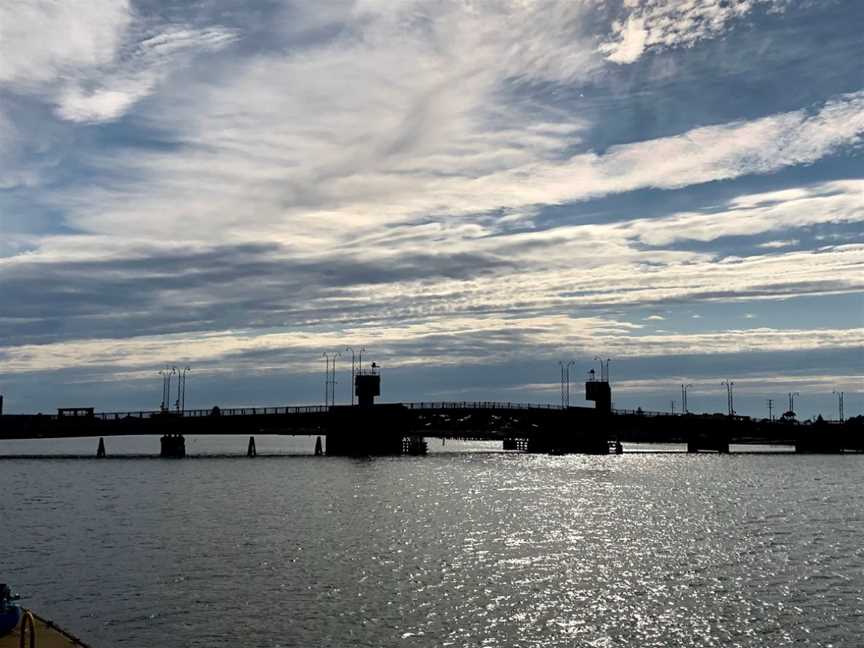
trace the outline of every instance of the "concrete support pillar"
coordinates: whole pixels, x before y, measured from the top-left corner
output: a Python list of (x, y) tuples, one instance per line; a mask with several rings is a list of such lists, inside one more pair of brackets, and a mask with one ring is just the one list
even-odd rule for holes
[(181, 434), (166, 434), (161, 437), (160, 442), (161, 446), (160, 453), (160, 457), (167, 458), (183, 458), (186, 456), (185, 439)]
[(98, 445), (96, 457), (99, 458), (106, 458), (106, 450), (104, 442), (104, 439), (100, 437)]
[(257, 453), (256, 448), (254, 436), (250, 436), (247, 449), (247, 457), (256, 457)]

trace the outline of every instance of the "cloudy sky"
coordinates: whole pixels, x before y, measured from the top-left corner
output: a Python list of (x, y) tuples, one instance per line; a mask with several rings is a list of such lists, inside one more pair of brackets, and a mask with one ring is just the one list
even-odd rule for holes
[[(191, 366), (187, 406), (320, 403), (324, 352), (366, 346), (368, 359), (384, 365), (384, 400), (482, 399), (557, 402), (560, 359), (576, 361), (571, 373), (579, 382), (598, 356), (610, 358), (616, 406), (667, 410), (689, 382), (691, 410), (720, 411), (726, 407), (720, 380), (733, 379), (738, 412), (765, 416), (767, 397), (783, 406), (794, 390), (800, 415), (833, 414), (833, 389), (846, 391), (846, 416), (864, 410), (864, 13), (860, 0), (335, 0), (319, 2), (214, 0), (5, 0), (0, 5), (0, 381), (8, 412), (49, 411), (58, 406), (94, 406), (103, 410), (158, 407), (162, 387), (156, 371), (167, 362)], [(350, 354), (342, 354), (337, 397), (347, 402)]]

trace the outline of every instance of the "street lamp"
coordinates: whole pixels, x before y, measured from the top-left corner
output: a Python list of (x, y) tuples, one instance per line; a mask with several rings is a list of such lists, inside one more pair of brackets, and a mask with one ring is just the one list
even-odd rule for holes
[(609, 382), (610, 378), (609, 370), (609, 366), (611, 359), (606, 358), (605, 362), (600, 356), (595, 356), (594, 360), (600, 362), (600, 380), (602, 381)]
[(163, 379), (162, 402), (160, 408), (161, 412), (167, 412), (170, 406), (171, 378), (176, 372), (176, 367), (173, 368), (166, 365), (166, 367), (158, 372)]
[(570, 399), (570, 380), (569, 371), (570, 367), (574, 365), (575, 361), (566, 361), (559, 360), (559, 364), (561, 371), (561, 400), (562, 408), (568, 408)]
[(687, 390), (693, 387), (693, 384), (681, 384), (682, 394), (682, 414), (688, 414), (689, 412), (687, 398)]
[(844, 392), (835, 390), (831, 393), (838, 396), (838, 407), (839, 421), (840, 423), (844, 422)]
[[(351, 405), (354, 405), (355, 394), (354, 391), (355, 376), (359, 370), (359, 365), (356, 361), (355, 351), (349, 345), (345, 350), (351, 352), (351, 376), (352, 374), (350, 391), (351, 401)], [(359, 356), (362, 360), (362, 352), (365, 351), (365, 347), (361, 347), (359, 351)]]
[(794, 405), (794, 400), (796, 396), (800, 396), (801, 395), (797, 392), (791, 392), (788, 394), (789, 398), (789, 413), (790, 411), (794, 417), (795, 412)]
[(725, 386), (727, 390), (727, 398), (728, 414), (730, 417), (734, 415), (734, 411), (733, 390), (734, 382), (726, 380), (721, 382), (721, 386)]
[(325, 375), (324, 392), (325, 408), (329, 405), (335, 405), (335, 384), (336, 386), (335, 373), (336, 359), (342, 355), (338, 352), (327, 353), (329, 352), (323, 352), (323, 356), (325, 360)]
[(190, 372), (190, 368), (188, 366), (179, 371), (176, 370), (178, 375), (178, 397), (176, 403), (176, 407), (179, 414), (185, 411), (185, 401), (186, 379), (188, 372)]

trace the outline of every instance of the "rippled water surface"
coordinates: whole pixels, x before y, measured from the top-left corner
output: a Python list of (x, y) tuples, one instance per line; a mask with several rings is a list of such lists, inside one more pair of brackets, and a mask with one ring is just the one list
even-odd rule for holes
[(864, 456), (830, 456), (635, 454), (604, 457), (557, 457), (481, 452), (437, 452), (426, 457), (360, 460), (309, 457), (197, 458), (177, 461), (142, 458), (93, 459), (0, 459), (0, 576), (29, 596), (26, 604), (100, 647), (127, 646), (858, 646), (864, 621)]

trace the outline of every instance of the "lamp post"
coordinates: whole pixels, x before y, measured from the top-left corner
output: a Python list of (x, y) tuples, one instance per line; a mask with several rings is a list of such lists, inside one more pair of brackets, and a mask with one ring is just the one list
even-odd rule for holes
[(794, 416), (795, 412), (794, 405), (794, 400), (796, 396), (800, 396), (801, 395), (797, 392), (791, 392), (788, 394), (789, 398), (789, 412), (791, 412)]
[(163, 380), (162, 401), (159, 409), (163, 412), (167, 412), (170, 407), (171, 383), (171, 378), (176, 372), (176, 367), (173, 368), (166, 365), (166, 367), (158, 372)]
[(605, 362), (600, 356), (595, 356), (594, 359), (595, 361), (599, 361), (600, 365), (600, 380), (602, 381), (609, 382), (610, 380), (609, 363), (610, 365), (611, 359), (606, 358)]
[(682, 414), (688, 414), (689, 412), (687, 398), (687, 390), (693, 386), (693, 384), (681, 384), (682, 394)]
[[(354, 386), (356, 374), (359, 370), (359, 363), (357, 363), (357, 356), (353, 348), (349, 346), (345, 350), (351, 352), (351, 385), (350, 389), (351, 403), (353, 407), (355, 399)], [(362, 352), (365, 351), (365, 347), (361, 347), (359, 351), (359, 356), (362, 360)]]
[(180, 370), (174, 369), (178, 376), (178, 394), (176, 404), (176, 408), (179, 414), (185, 411), (185, 402), (186, 380), (187, 375), (190, 370), (188, 366)]
[(734, 410), (733, 391), (734, 382), (726, 380), (721, 382), (721, 386), (725, 386), (727, 390), (727, 398), (728, 414), (731, 418), (734, 414)]
[(844, 392), (835, 390), (831, 392), (838, 397), (838, 406), (839, 422), (842, 423), (844, 422)]
[(561, 394), (562, 408), (569, 408), (570, 404), (570, 377), (569, 373), (570, 367), (574, 365), (576, 361), (558, 361), (561, 369)]
[(560, 369), (560, 395), (561, 407), (564, 408), (565, 406), (565, 365), (564, 361), (560, 360), (558, 362)]
[(324, 395), (325, 407), (331, 405), (335, 405), (335, 383), (336, 385), (335, 374), (336, 358), (342, 355), (338, 352), (331, 352), (333, 353), (323, 352), (323, 356), (325, 360), (325, 372)]
[(351, 351), (351, 385), (349, 389), (350, 397), (350, 403), (353, 407), (354, 403), (354, 393), (355, 371), (355, 353), (352, 347), (349, 346), (345, 348), (345, 352)]

